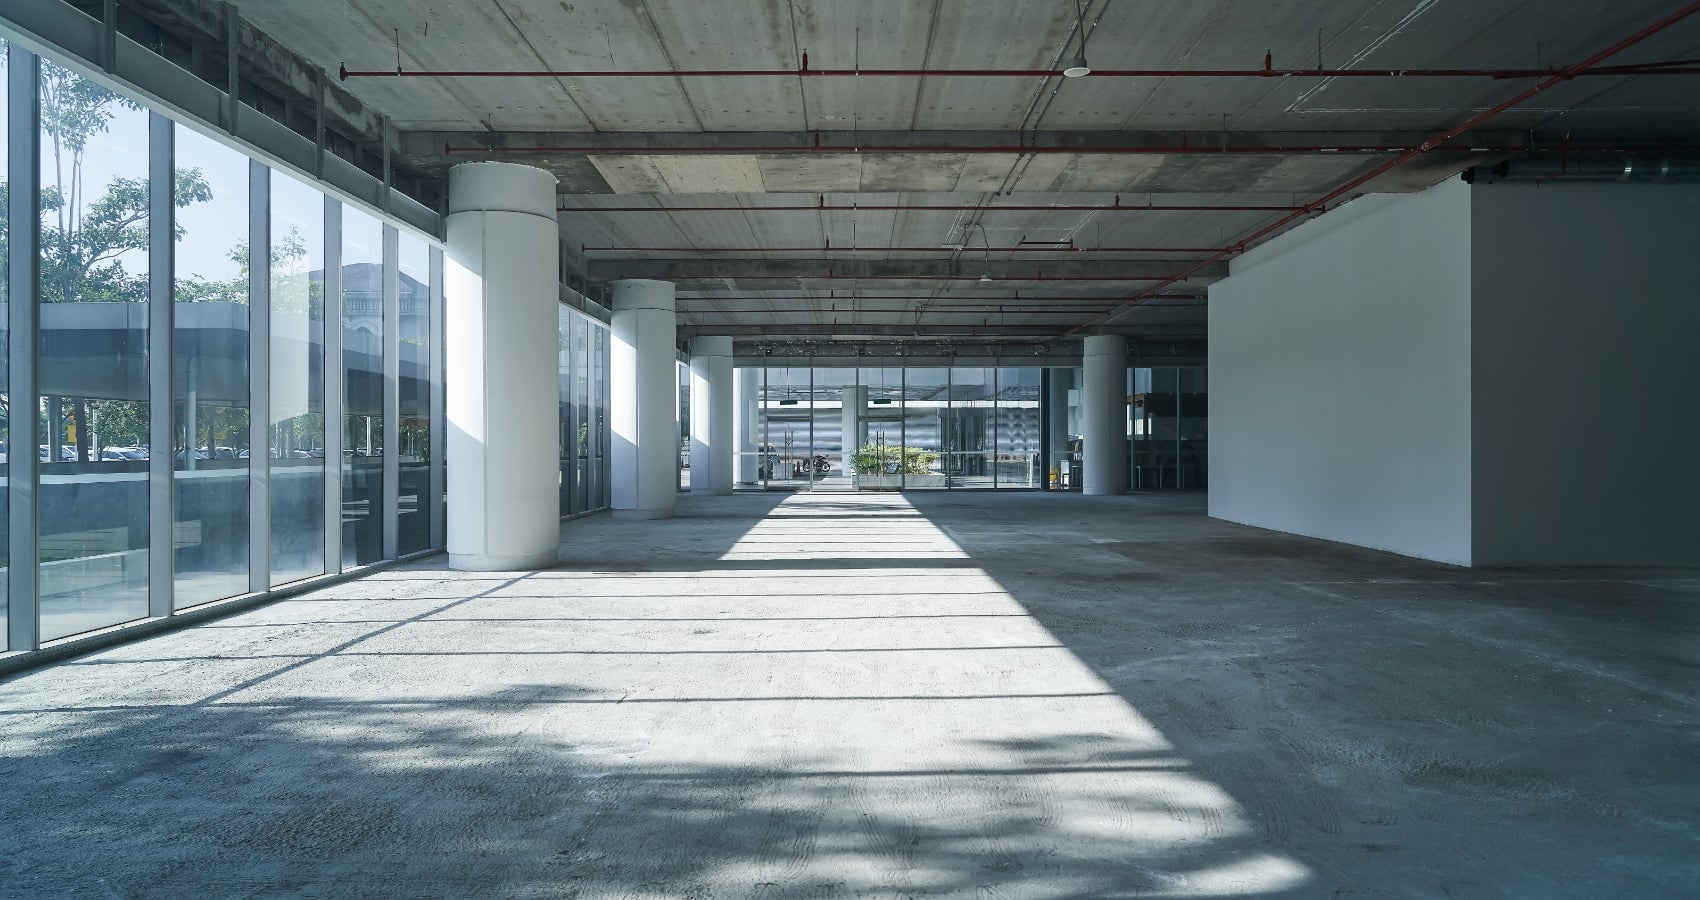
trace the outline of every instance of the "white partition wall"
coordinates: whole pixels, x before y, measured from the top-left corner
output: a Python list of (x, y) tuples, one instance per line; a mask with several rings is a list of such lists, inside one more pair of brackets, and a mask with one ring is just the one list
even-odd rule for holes
[(1210, 513), (1229, 520), (1464, 565), (1691, 565), (1700, 559), (1700, 519), (1692, 514), (1700, 489), (1700, 418), (1692, 413), (1700, 360), (1691, 347), (1700, 325), (1695, 285), (1700, 283), (1700, 189), (1690, 185), (1555, 184), (1474, 186), (1453, 180), (1419, 194), (1363, 197), (1243, 256), (1210, 292), (1211, 433)]
[(651, 280), (616, 280), (611, 287), (610, 419), (611, 423), (611, 509), (642, 518), (667, 518), (675, 514), (677, 486), (677, 365), (674, 287), (671, 283)]
[(1244, 255), (1233, 263), (1231, 278), (1210, 287), (1209, 322), (1211, 397), (1210, 514), (1223, 519), (1453, 563), (1470, 562), (1470, 372), (1468, 187), (1456, 181), (1418, 195), (1366, 196)]
[(558, 559), (558, 496), (557, 229), (554, 208), (555, 177), (544, 170), (504, 163), (471, 163), (451, 169), (448, 229), (447, 302), (448, 529), (447, 542), (451, 568), (471, 570), (513, 570), (553, 566)]

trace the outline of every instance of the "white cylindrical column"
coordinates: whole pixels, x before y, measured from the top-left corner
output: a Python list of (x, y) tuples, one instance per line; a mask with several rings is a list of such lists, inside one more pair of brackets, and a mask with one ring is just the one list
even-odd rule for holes
[(611, 507), (617, 514), (642, 518), (668, 518), (675, 514), (677, 486), (677, 371), (675, 290), (670, 282), (636, 279), (611, 283), (610, 413), (611, 439)]
[(1122, 494), (1127, 490), (1126, 380), (1127, 346), (1125, 337), (1113, 335), (1099, 335), (1085, 337), (1082, 373), (1081, 411), (1083, 446), (1083, 492), (1089, 495)]
[(734, 467), (733, 420), (734, 397), (732, 367), (732, 337), (698, 337), (691, 340), (691, 489), (693, 493), (722, 495), (731, 494)]
[(761, 368), (747, 367), (736, 370), (737, 394), (735, 409), (735, 424), (737, 448), (736, 479), (739, 484), (753, 484), (760, 480), (759, 465), (762, 459), (756, 455), (759, 436), (759, 401), (762, 372)]
[(507, 571), (551, 567), (559, 561), (557, 330), (559, 232), (554, 205), (557, 178), (542, 169), (506, 163), (467, 163), (450, 169), (445, 292), (447, 329), (445, 391), (446, 396), (447, 544), (450, 568), (477, 571)]
[(868, 387), (863, 385), (847, 385), (842, 388), (841, 403), (841, 428), (843, 452), (843, 467), (846, 475), (854, 474), (853, 458), (862, 445), (863, 424), (868, 398)]

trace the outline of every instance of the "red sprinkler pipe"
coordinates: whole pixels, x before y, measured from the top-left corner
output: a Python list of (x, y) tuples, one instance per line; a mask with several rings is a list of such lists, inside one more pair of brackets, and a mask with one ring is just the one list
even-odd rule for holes
[[(1184, 133), (1176, 144), (1144, 145), (1005, 145), (939, 146), (823, 144), (820, 132), (814, 132), (809, 144), (717, 146), (506, 146), (492, 147), (444, 145), (444, 154), (522, 155), (575, 154), (594, 156), (740, 155), (853, 154), (887, 154), (940, 155), (973, 154), (1034, 155), (1047, 154), (1098, 155), (1396, 155), (1412, 149), (1405, 145), (1218, 145), (1192, 143)], [(1547, 149), (1528, 145), (1470, 146), (1443, 147), (1431, 140), (1425, 143), (1423, 152), (1494, 153), (1527, 153)], [(1589, 145), (1570, 148), (1576, 152), (1686, 153), (1700, 150), (1690, 146), (1649, 146)], [(1462, 132), (1451, 134), (1448, 140), (1457, 138)]]
[(674, 281), (709, 280), (755, 281), (805, 281), (822, 280), (964, 282), (1141, 282), (1147, 281), (1173, 283), (1171, 278), (1160, 276), (1047, 276), (1040, 273), (1031, 276), (919, 275), (868, 275), (833, 273), (823, 274), (767, 275), (709, 273), (695, 274), (674, 274), (665, 276)]
[[(808, 67), (805, 53), (804, 65), (795, 69), (502, 70), (353, 70), (339, 64), (339, 80), (355, 78), (547, 78), (570, 79), (695, 78), (820, 78), (853, 77), (1044, 78), (1065, 76), (1061, 69), (898, 68), (866, 69), (850, 68), (817, 69)], [(1453, 78), (1517, 79), (1554, 78), (1569, 79), (1584, 76), (1700, 75), (1700, 60), (1676, 60), (1589, 69), (1431, 68), (1355, 69), (1302, 68), (1278, 69), (1093, 69), (1089, 78), (1406, 78), (1410, 79)]]
[(1080, 248), (1064, 244), (982, 248), (964, 246), (960, 249), (954, 246), (916, 247), (847, 247), (827, 245), (821, 246), (759, 247), (601, 247), (581, 246), (581, 253), (634, 252), (657, 253), (725, 254), (787, 253), (797, 252), (820, 253), (941, 253), (969, 252), (975, 256), (982, 254), (1033, 253), (1096, 254), (1113, 253), (1177, 253), (1181, 254), (1218, 253), (1222, 248), (1196, 247), (1106, 247)]
[(1129, 305), (1135, 304), (1154, 292), (1183, 281), (1210, 265), (1247, 250), (1249, 246), (1310, 214), (1324, 212), (1329, 204), (1354, 190), (1513, 108), (1634, 45), (1643, 41), (1700, 12), (1700, 2), (1692, 2), (1591, 56), (1574, 66), (1544, 78), (1540, 82), (1444, 131), (1415, 147), (1408, 148), (1395, 158), (1377, 165), (1312, 201), (1301, 210), (1285, 215), (1239, 239), (1230, 247), (1159, 283), (1132, 299)]
[[(546, 154), (580, 154), (596, 156), (645, 155), (732, 155), (841, 153), (870, 154), (1000, 154), (1017, 155), (1052, 154), (1101, 155), (1299, 155), (1309, 154), (1374, 155), (1397, 154), (1409, 148), (1401, 145), (1216, 145), (1183, 143), (1166, 145), (1012, 146), (932, 146), (823, 144), (817, 132), (811, 145), (694, 146), (632, 146), (610, 147), (584, 146), (512, 146), (490, 147), (443, 145), (445, 155), (468, 154), (535, 155)], [(1488, 147), (1430, 147), (1429, 151), (1505, 153), (1522, 153), (1534, 149), (1527, 146), (1492, 146)], [(1635, 147), (1636, 152), (1652, 152), (1672, 148)], [(1584, 148), (1603, 152), (1621, 148)]]
[(753, 206), (708, 206), (686, 207), (652, 206), (557, 207), (557, 211), (581, 213), (668, 213), (820, 211), (825, 212), (888, 212), (911, 211), (966, 212), (1285, 212), (1305, 209), (1294, 205), (1222, 205), (1218, 206), (1158, 204), (1124, 205), (1118, 195), (1113, 204), (1025, 204), (1021, 205), (931, 204), (826, 204), (823, 198), (815, 205)]

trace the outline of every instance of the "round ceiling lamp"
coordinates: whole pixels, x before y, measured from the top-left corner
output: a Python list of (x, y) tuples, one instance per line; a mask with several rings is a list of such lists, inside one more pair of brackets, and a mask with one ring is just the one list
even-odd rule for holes
[(1080, 49), (1078, 53), (1064, 63), (1062, 73), (1065, 77), (1076, 78), (1090, 74), (1091, 70), (1086, 57), (1086, 45), (1087, 33), (1084, 20), (1085, 7), (1082, 0), (1076, 0), (1077, 22), (1077, 32), (1080, 44)]

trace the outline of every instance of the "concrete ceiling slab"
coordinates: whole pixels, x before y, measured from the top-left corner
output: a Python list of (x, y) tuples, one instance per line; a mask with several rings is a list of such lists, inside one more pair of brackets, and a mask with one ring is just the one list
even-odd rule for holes
[(763, 183), (767, 190), (781, 192), (853, 192), (859, 189), (861, 182), (861, 161), (859, 157), (848, 155), (769, 154), (757, 157)]
[[(1295, 205), (1325, 193), (1391, 155), (1075, 153), (1082, 146), (1188, 139), (1191, 144), (1413, 146), (1525, 87), (1519, 80), (1310, 78), (815, 77), (700, 77), (354, 80), (346, 89), (402, 128), (403, 161), (429, 177), (464, 159), (493, 158), (543, 166), (558, 175), (567, 205), (717, 207), (713, 212), (562, 215), (562, 236), (571, 245), (656, 248), (652, 253), (581, 261), (597, 278), (620, 272), (673, 273), (685, 295), (775, 297), (763, 313), (702, 319), (742, 327), (785, 325), (817, 336), (949, 324), (1042, 326), (1060, 317), (1006, 311), (997, 319), (906, 300), (871, 306), (871, 297), (1028, 296), (1133, 297), (1148, 283), (895, 281), (864, 277), (882, 272), (924, 274), (1012, 266), (1025, 271), (1176, 272), (1189, 257), (1011, 259), (1007, 248), (1023, 238), (1074, 242), (1077, 247), (1217, 247), (1274, 221), (1280, 213), (958, 209), (756, 211), (761, 206), (849, 205), (1108, 204), (1120, 193), (1126, 205)], [(797, 69), (807, 51), (811, 69), (1050, 68), (1075, 49), (1073, 4), (1011, 0), (491, 0), (476, 5), (439, 0), (241, 0), (244, 16), (322, 70), (394, 67), (398, 40), (403, 68), (603, 70)], [(1281, 68), (1546, 67), (1572, 62), (1670, 11), (1667, 0), (1339, 0), (1325, 4), (1249, 3), (1242, 0), (1091, 0), (1087, 51), (1094, 68), (1260, 68), (1266, 51)], [(1493, 147), (1536, 141), (1700, 143), (1700, 78), (1576, 78), (1501, 116), (1464, 146)], [(1418, 191), (1496, 154), (1446, 152), (1426, 154), (1364, 186), (1373, 191)], [(1127, 325), (1202, 330), (1202, 304), (1164, 302), (1128, 312)], [(1689, 26), (1648, 40), (1621, 61), (1700, 58), (1700, 30)], [(930, 146), (936, 153), (816, 152), (816, 141), (832, 146)], [(927, 260), (887, 248), (930, 248), (955, 241), (971, 248)], [(138, 6), (191, 10), (208, 0), (133, 0)], [(835, 250), (812, 259), (776, 250), (828, 245)], [(445, 143), (501, 152), (445, 154)], [(785, 147), (796, 152), (740, 153), (740, 147)], [(720, 259), (703, 248), (735, 250), (748, 255)], [(988, 238), (998, 252), (970, 249)], [(1195, 290), (1207, 277), (1168, 290)]]

